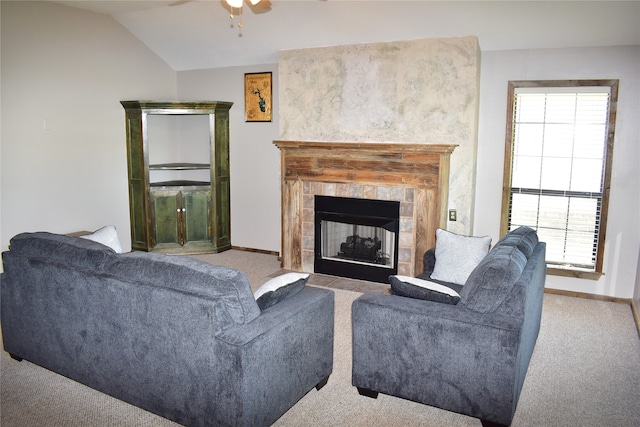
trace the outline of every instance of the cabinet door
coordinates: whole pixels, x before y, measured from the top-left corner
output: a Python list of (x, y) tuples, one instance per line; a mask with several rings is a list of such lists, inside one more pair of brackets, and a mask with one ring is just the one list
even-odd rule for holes
[(182, 212), (183, 216), (184, 238), (184, 243), (195, 242), (211, 242), (210, 218), (211, 200), (211, 191), (205, 190), (186, 190), (181, 192)]
[(152, 202), (153, 206), (152, 225), (154, 232), (155, 241), (152, 246), (161, 245), (182, 245), (182, 227), (180, 219), (181, 215), (181, 195), (180, 191), (164, 190), (152, 192)]

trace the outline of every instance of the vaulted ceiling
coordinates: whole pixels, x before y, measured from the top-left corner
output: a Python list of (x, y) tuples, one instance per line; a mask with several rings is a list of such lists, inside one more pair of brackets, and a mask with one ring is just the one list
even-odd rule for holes
[(63, 4), (111, 15), (172, 67), (175, 71), (272, 63), (277, 62), (277, 52), (281, 50), (340, 45), (445, 37), (477, 36), (482, 51), (497, 50), (627, 45), (640, 45), (640, 1), (466, 1), (298, 0), (264, 0), (252, 8), (246, 1), (241, 16), (242, 28), (237, 27), (240, 20), (236, 9), (233, 20), (225, 0), (153, 0), (135, 1), (106, 0), (102, 1), (56, 1)]

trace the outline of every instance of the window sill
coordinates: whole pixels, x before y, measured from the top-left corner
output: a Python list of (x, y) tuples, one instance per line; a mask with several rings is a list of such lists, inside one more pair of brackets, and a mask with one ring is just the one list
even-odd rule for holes
[(598, 280), (605, 274), (601, 272), (590, 272), (578, 270), (552, 268), (548, 267), (547, 270), (547, 274), (550, 275), (579, 278), (579, 279)]

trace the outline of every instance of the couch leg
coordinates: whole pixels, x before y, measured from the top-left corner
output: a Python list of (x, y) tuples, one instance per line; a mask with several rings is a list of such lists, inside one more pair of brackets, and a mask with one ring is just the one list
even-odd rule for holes
[(22, 358), (10, 353), (9, 352), (10, 357), (15, 360), (19, 362), (21, 362), (23, 359)]
[(327, 384), (329, 377), (330, 376), (327, 376), (318, 383), (317, 383), (315, 387), (317, 391), (318, 390), (319, 390)]
[(360, 387), (357, 387), (358, 391), (360, 395), (375, 399), (378, 397), (378, 392), (368, 389)]
[(481, 421), (483, 427), (508, 427), (509, 425), (502, 424), (486, 420), (481, 419), (480, 421)]

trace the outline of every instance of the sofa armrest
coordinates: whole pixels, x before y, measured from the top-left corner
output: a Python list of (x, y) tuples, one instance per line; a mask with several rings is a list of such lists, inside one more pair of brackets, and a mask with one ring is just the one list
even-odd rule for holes
[(238, 324), (218, 334), (217, 338), (231, 346), (246, 345), (266, 334), (273, 333), (274, 329), (282, 328), (286, 324), (293, 323), (310, 316), (309, 312), (321, 308), (331, 312), (330, 320), (333, 325), (333, 308), (334, 292), (326, 289), (307, 286), (298, 293), (262, 311), (259, 317), (246, 324)]
[[(511, 330), (519, 330), (522, 324), (522, 318), (509, 316), (493, 313), (479, 313), (459, 305), (444, 304), (432, 301), (389, 295), (366, 293), (355, 300), (352, 306), (352, 315), (358, 310), (362, 310), (359, 305), (368, 306), (370, 311), (367, 315), (373, 315), (376, 310), (389, 310), (394, 317), (401, 323), (412, 323), (418, 319), (408, 319), (417, 316), (421, 321), (429, 323), (434, 322), (446, 322), (452, 324), (468, 324), (473, 326)], [(356, 320), (352, 318), (352, 322), (355, 326)]]
[(490, 420), (510, 420), (515, 406), (514, 376), (517, 368), (518, 349), (522, 319), (473, 312), (463, 307), (394, 296), (367, 294), (355, 300), (352, 306), (353, 346), (352, 382), (355, 386)]
[[(217, 340), (220, 344), (217, 359), (221, 372), (236, 372), (238, 389), (231, 391), (228, 384), (220, 384), (220, 399), (238, 392), (241, 396), (230, 397), (229, 402), (221, 402), (220, 407), (226, 407), (228, 418), (216, 420), (223, 426), (230, 420), (242, 425), (270, 425), (316, 385), (329, 376), (333, 368), (334, 306), (334, 291), (307, 286), (300, 292), (263, 311), (260, 316), (249, 323), (236, 325), (218, 334)], [(244, 402), (249, 405), (238, 409), (235, 402)]]

